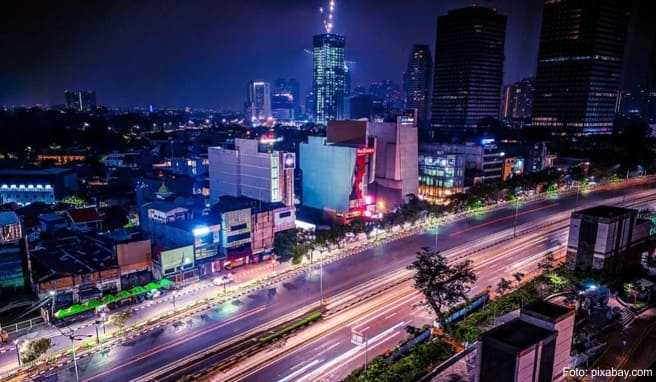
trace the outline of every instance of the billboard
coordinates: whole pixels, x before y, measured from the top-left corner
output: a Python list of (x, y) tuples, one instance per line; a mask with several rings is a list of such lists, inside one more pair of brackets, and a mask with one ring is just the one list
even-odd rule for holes
[(194, 261), (194, 249), (193, 245), (190, 245), (167, 250), (160, 252), (161, 268), (165, 274), (177, 271), (184, 265), (187, 268), (193, 267)]
[(283, 161), (284, 169), (294, 169), (295, 167), (295, 154), (293, 153), (284, 153), (283, 156)]

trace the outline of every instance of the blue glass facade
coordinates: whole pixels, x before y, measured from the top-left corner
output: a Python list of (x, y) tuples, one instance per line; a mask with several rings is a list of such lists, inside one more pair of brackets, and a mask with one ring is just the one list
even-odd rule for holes
[(341, 212), (349, 210), (349, 199), (353, 186), (357, 149), (353, 147), (337, 145), (326, 145), (324, 137), (309, 137), (308, 144), (300, 144), (300, 166), (303, 176), (303, 205), (318, 209), (329, 209)]

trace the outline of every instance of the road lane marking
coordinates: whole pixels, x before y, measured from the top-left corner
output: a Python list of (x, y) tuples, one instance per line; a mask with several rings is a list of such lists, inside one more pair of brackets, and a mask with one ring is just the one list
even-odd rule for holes
[[(515, 214), (512, 214), (505, 216), (491, 220), (487, 222), (475, 225), (449, 234), (450, 237), (456, 236), (479, 228), (497, 223), (514, 218)], [(558, 206), (558, 203), (553, 203), (548, 205), (532, 209), (527, 210), (517, 213), (517, 216), (519, 216)]]
[(304, 373), (307, 370), (318, 364), (324, 360), (316, 360), (315, 358), (315, 360), (309, 363), (295, 372), (277, 381), (280, 382), (286, 382), (290, 381)]
[(386, 314), (391, 310), (394, 310), (407, 303), (421, 296), (419, 291), (414, 290), (410, 294), (374, 315), (368, 315), (358, 320), (361, 322), (355, 325), (351, 325), (351, 328), (355, 330), (360, 327)]
[(341, 344), (341, 342), (336, 342), (327, 348), (323, 350), (319, 353), (316, 354), (316, 357), (318, 357), (328, 352)]
[(265, 310), (265, 306), (261, 306), (245, 312), (230, 319), (210, 326), (192, 335), (183, 337), (158, 346), (146, 352), (140, 353), (137, 357), (133, 358), (126, 362), (104, 371), (84, 379), (82, 381), (91, 381), (105, 375), (128, 366), (166, 350), (192, 340), (196, 338), (236, 322), (242, 319), (253, 315)]
[[(343, 360), (351, 359), (354, 355), (358, 354), (360, 350), (364, 349), (365, 345), (357, 345), (353, 348), (324, 364), (317, 369), (305, 375), (298, 380), (298, 382), (305, 381), (305, 380), (314, 381), (320, 375), (331, 369), (335, 366), (341, 364)], [(400, 327), (406, 325), (410, 321), (402, 321), (373, 337), (367, 341), (369, 347), (377, 346), (375, 344), (389, 335), (394, 332)]]

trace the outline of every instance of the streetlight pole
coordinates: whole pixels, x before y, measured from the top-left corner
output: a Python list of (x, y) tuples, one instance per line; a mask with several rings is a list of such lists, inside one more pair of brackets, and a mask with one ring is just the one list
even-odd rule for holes
[(53, 321), (55, 317), (54, 314), (55, 300), (55, 296), (56, 292), (54, 290), (50, 290), (49, 293), (49, 294), (51, 298), (51, 307), (50, 318), (50, 322), (52, 322)]
[(20, 353), (19, 341), (17, 340), (14, 341), (14, 342), (16, 350), (18, 362), (18, 366), (21, 367), (22, 365), (22, 363)]
[(79, 382), (79, 374), (76, 356), (75, 339), (75, 337), (71, 335), (70, 339), (73, 346), (73, 350), (72, 351), (74, 367), (76, 379), (77, 382)]
[(368, 355), (367, 357), (368, 349), (368, 338), (365, 336), (367, 335), (363, 333), (364, 338), (365, 350), (364, 359), (364, 363), (365, 379), (366, 377), (367, 368), (368, 360)]
[(518, 207), (519, 203), (518, 202), (518, 198), (515, 198), (515, 205), (513, 223), (513, 238), (517, 237), (516, 236), (517, 221), (518, 213)]
[(321, 257), (320, 262), (320, 304), (323, 305), (324, 303), (323, 283), (323, 257)]
[(435, 239), (435, 250), (438, 250), (438, 243), (439, 225), (439, 218), (437, 218), (436, 221)]

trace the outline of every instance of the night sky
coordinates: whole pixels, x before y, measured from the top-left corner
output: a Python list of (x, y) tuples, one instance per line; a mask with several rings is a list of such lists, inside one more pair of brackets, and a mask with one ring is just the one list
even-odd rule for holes
[[(310, 48), (312, 35), (322, 31), (318, 8), (325, 3), (319, 0), (183, 0), (24, 1), (4, 0), (0, 9), (0, 105), (62, 104), (64, 89), (96, 89), (99, 104), (112, 107), (145, 106), (151, 104), (158, 107), (185, 106), (241, 110), (248, 79), (263, 79), (273, 82), (278, 76), (299, 78), (304, 94), (311, 84), (311, 58), (304, 50)], [(354, 85), (385, 79), (400, 83), (412, 43), (428, 43), (434, 49), (436, 18), (451, 9), (474, 4), (471, 0), (337, 0), (337, 20), (334, 32), (347, 36), (346, 59), (357, 62), (353, 77)], [(480, 1), (476, 4), (496, 8), (508, 17), (506, 44), (505, 84), (534, 74), (536, 62), (543, 0)]]

